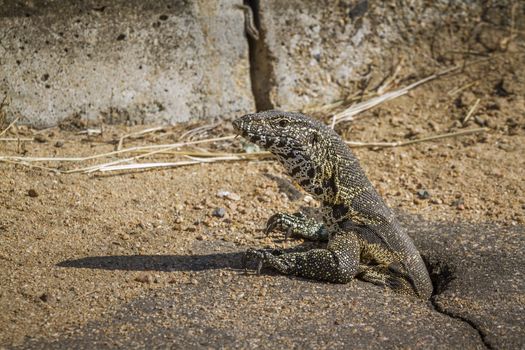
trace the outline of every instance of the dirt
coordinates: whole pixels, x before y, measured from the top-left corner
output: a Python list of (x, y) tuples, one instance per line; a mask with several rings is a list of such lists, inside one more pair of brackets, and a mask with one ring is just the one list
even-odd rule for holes
[[(112, 315), (124, 305), (157, 292), (161, 295), (182, 285), (203, 285), (199, 272), (181, 269), (129, 268), (68, 268), (68, 261), (91, 257), (201, 255), (194, 242), (209, 243), (220, 253), (222, 244), (239, 253), (249, 247), (292, 247), (297, 241), (283, 241), (278, 234), (267, 237), (261, 232), (268, 217), (276, 211), (290, 211), (318, 205), (292, 184), (275, 161), (269, 160), (223, 162), (145, 171), (65, 174), (28, 166), (0, 162), (0, 347), (20, 345), (30, 339), (50, 341)], [(390, 206), (403, 213), (418, 214), (425, 221), (496, 223), (507, 227), (525, 224), (525, 184), (523, 177), (525, 162), (525, 55), (519, 46), (491, 56), (487, 61), (470, 65), (459, 72), (428, 83), (404, 96), (363, 113), (354, 122), (339, 125), (335, 128), (345, 139), (353, 141), (399, 141), (486, 126), (486, 132), (393, 148), (358, 148), (354, 150), (367, 174)], [(0, 155), (22, 156), (79, 157), (113, 151), (121, 135), (149, 128), (143, 125), (131, 127), (104, 125), (102, 135), (77, 134), (89, 127), (101, 126), (80, 124), (67, 127), (38, 130), (20, 127), (10, 129), (4, 137), (34, 138), (33, 142), (0, 142)], [(124, 141), (124, 147), (175, 142), (187, 130), (207, 123), (196, 122), (190, 125), (179, 125)], [(234, 280), (242, 285), (252, 283), (255, 277), (247, 277), (223, 264), (212, 272), (222, 280)], [(238, 152), (244, 147), (238, 138), (196, 148)], [(194, 138), (232, 134), (229, 122), (226, 118), (215, 129)], [(103, 160), (59, 164), (62, 169), (86, 166)], [(480, 104), (467, 122), (462, 122), (478, 98)], [(173, 161), (174, 157), (168, 155), (154, 160)], [(52, 161), (32, 164), (55, 167)], [(276, 276), (264, 276), (265, 281), (270, 283)], [(218, 195), (225, 191), (231, 192), (229, 196)]]

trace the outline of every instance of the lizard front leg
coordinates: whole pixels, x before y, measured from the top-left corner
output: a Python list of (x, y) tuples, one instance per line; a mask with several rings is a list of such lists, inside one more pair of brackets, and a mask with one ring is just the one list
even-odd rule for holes
[(265, 233), (268, 234), (277, 228), (278, 228), (286, 232), (285, 236), (287, 238), (291, 236), (298, 237), (314, 241), (328, 241), (329, 236), (328, 231), (323, 223), (320, 223), (313, 219), (306, 217), (303, 213), (299, 212), (294, 214), (280, 213), (272, 215), (267, 222)]
[(289, 275), (294, 275), (311, 279), (327, 281), (337, 283), (349, 283), (359, 271), (360, 247), (358, 238), (354, 233), (346, 232), (334, 236), (328, 244), (326, 249), (313, 249), (306, 252), (274, 254), (270, 251), (249, 249), (245, 254), (245, 260), (256, 260), (260, 266), (269, 267), (281, 273)]

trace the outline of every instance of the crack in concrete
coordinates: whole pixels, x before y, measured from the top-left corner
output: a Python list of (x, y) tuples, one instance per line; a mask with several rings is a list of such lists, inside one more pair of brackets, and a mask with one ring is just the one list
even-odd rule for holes
[(487, 336), (475, 322), (463, 316), (454, 313), (450, 311), (446, 310), (436, 302), (435, 296), (433, 296), (430, 301), (432, 306), (435, 311), (446, 316), (460, 321), (465, 323), (475, 330), (480, 338), (481, 342), (482, 342), (486, 349), (492, 350), (495, 348), (488, 341), (486, 338)]
[(257, 111), (272, 109), (274, 108), (270, 95), (275, 82), (275, 74), (273, 69), (271, 52), (265, 43), (266, 35), (266, 31), (260, 20), (260, 0), (245, 0), (245, 5), (250, 7), (252, 10), (254, 23), (259, 32), (259, 36), (258, 41), (247, 34), (249, 49), (250, 77), (253, 96)]
[(447, 310), (438, 304), (436, 300), (437, 296), (441, 294), (448, 289), (449, 284), (456, 278), (456, 268), (448, 263), (441, 261), (431, 261), (428, 256), (421, 256), (425, 262), (427, 269), (428, 270), (432, 281), (434, 292), (430, 300), (433, 310), (450, 318), (458, 320), (467, 324), (476, 331), (485, 347), (490, 350), (494, 347), (486, 340), (486, 334), (482, 331), (478, 325), (471, 320), (463, 316), (454, 313)]

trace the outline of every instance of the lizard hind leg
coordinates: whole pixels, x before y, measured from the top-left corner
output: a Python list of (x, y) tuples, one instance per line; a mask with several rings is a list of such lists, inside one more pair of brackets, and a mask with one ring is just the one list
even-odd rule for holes
[(280, 255), (275, 255), (267, 250), (257, 250), (249, 249), (245, 255), (247, 260), (255, 260), (260, 264), (278, 271), (278, 272), (289, 275), (294, 275), (311, 279), (327, 281), (337, 283), (349, 283), (359, 271), (359, 262), (360, 250), (358, 238), (351, 234), (337, 236), (331, 240), (326, 249), (312, 249), (306, 252), (290, 253), (284, 253)]
[(381, 286), (385, 286), (390, 288), (397, 292), (405, 294), (413, 294), (413, 288), (409, 281), (400, 274), (396, 273), (392, 273), (387, 267), (379, 265), (375, 266), (371, 266), (361, 265), (360, 272), (356, 277), (364, 281), (372, 283)]

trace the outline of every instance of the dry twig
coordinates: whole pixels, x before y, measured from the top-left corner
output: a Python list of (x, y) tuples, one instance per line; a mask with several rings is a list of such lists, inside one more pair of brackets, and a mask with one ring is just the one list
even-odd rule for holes
[(260, 35), (258, 30), (255, 24), (253, 12), (251, 7), (249, 6), (239, 4), (234, 6), (236, 7), (243, 10), (244, 11), (245, 21), (245, 30), (248, 36), (255, 40), (259, 40)]
[(101, 135), (102, 133), (102, 129), (92, 129), (88, 128), (88, 129), (83, 130), (76, 133), (78, 135), (80, 135), (85, 134), (89, 136), (96, 135)]
[(188, 138), (190, 140), (195, 136), (201, 133), (205, 133), (208, 131), (212, 130), (217, 127), (220, 123), (216, 123), (212, 124), (208, 124), (197, 127), (189, 130), (183, 133), (179, 138), (181, 140)]
[(478, 98), (465, 117), (462, 122), (463, 125), (467, 123), (467, 122), (471, 117), (475, 111), (478, 106), (480, 102), (480, 99)]
[(461, 86), (449, 91), (447, 94), (452, 97), (458, 93), (462, 91), (478, 84), (479, 80), (475, 80), (473, 81), (462, 86)]
[(0, 141), (5, 142), (30, 142), (35, 140), (32, 138), (0, 138)]
[(170, 144), (153, 145), (132, 147), (118, 151), (114, 151), (106, 153), (97, 154), (84, 157), (30, 157), (8, 156), (0, 156), (0, 161), (6, 159), (10, 160), (31, 161), (43, 161), (74, 162), (81, 162), (101, 158), (105, 158), (119, 154), (140, 151), (163, 148), (166, 149), (171, 149), (196, 144), (228, 140), (235, 138), (235, 135), (221, 137), (194, 141), (192, 141)]
[(349, 147), (354, 148), (366, 147), (375, 148), (385, 148), (406, 146), (408, 145), (425, 142), (438, 140), (448, 138), (484, 132), (488, 130), (488, 128), (475, 128), (477, 129), (464, 130), (456, 132), (434, 135), (418, 139), (413, 140), (390, 142), (376, 142), (366, 143), (362, 142), (344, 141)]
[[(404, 95), (413, 89), (425, 83), (464, 68), (466, 64), (464, 65), (460, 65), (446, 69), (442, 71), (429, 76), (400, 89), (386, 93), (385, 94), (354, 105), (339, 113), (334, 116), (336, 120), (336, 124), (345, 121), (351, 121), (355, 115), (372, 108), (378, 105)], [(468, 63), (472, 64), (487, 60), (486, 58)]]
[(19, 117), (17, 116), (1, 133), (0, 131), (0, 136), (4, 135), (4, 133), (5, 133), (18, 121)]
[(164, 127), (160, 126), (161, 127), (156, 127), (150, 128), (136, 132), (124, 135), (120, 138), (117, 146), (117, 150), (121, 150), (123, 145), (124, 139), (129, 138), (134, 138), (138, 136), (141, 136), (148, 133), (153, 132), (164, 129)]
[(205, 163), (221, 161), (232, 160), (241, 160), (241, 158), (230, 158), (220, 157), (206, 160), (196, 160), (196, 159), (188, 161), (170, 162), (146, 163), (137, 163), (133, 164), (117, 165), (102, 167), (96, 170), (102, 172), (106, 172), (124, 170), (133, 170), (159, 168), (175, 167)]

